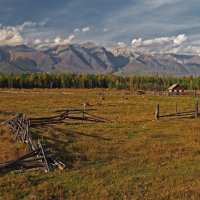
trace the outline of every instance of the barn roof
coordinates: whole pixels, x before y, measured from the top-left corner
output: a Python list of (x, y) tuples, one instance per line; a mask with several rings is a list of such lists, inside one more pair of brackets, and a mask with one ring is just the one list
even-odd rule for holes
[(168, 88), (168, 90), (172, 90), (178, 86), (180, 86), (178, 84), (174, 84)]

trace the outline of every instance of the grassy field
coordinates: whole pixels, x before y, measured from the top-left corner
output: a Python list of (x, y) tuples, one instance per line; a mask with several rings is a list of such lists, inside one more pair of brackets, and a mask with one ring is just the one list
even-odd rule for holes
[[(156, 104), (160, 103), (162, 113), (171, 113), (175, 111), (175, 104), (178, 103), (178, 111), (185, 111), (192, 110), (194, 102), (200, 100), (199, 98), (184, 96), (175, 97), (125, 94), (128, 91), (105, 90), (106, 97), (103, 102), (99, 94), (100, 89), (89, 90), (73, 89), (64, 90), (57, 89), (53, 90), (12, 90), (8, 90), (11, 92), (3, 93), (0, 89), (0, 121), (3, 121), (20, 112), (26, 113), (27, 117), (54, 115), (54, 111), (60, 108), (64, 108), (71, 106), (82, 108), (82, 103), (87, 102), (98, 110), (92, 112), (99, 116), (111, 119), (111, 122), (105, 123), (82, 123), (78, 125), (71, 125), (63, 124), (34, 128), (32, 131), (35, 139), (42, 138), (44, 144), (50, 146), (59, 158), (65, 161), (68, 167), (68, 170), (45, 173), (43, 171), (33, 172), (25, 172), (18, 174), (8, 173), (4, 174), (0, 172), (0, 199), (77, 199), (139, 199), (143, 200), (148, 199), (184, 199), (182, 200), (200, 199), (200, 119), (188, 119), (164, 118), (158, 121), (154, 121), (154, 112)], [(27, 151), (26, 147), (14, 140), (5, 127), (0, 127), (0, 162), (4, 162), (11, 159), (18, 157)]]

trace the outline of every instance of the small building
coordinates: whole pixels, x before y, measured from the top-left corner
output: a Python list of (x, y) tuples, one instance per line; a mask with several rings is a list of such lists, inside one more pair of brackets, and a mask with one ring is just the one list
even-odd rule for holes
[(173, 94), (177, 95), (185, 93), (184, 92), (184, 88), (178, 84), (174, 84), (168, 88), (168, 90), (169, 94)]

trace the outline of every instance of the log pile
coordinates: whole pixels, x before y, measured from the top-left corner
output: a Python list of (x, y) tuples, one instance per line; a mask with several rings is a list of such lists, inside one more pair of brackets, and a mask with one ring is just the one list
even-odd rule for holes
[(16, 140), (27, 144), (29, 148), (29, 150), (34, 150), (38, 147), (37, 146), (32, 139), (32, 136), (30, 130), (30, 121), (26, 119), (25, 114), (21, 113), (19, 113), (2, 124), (8, 126), (13, 134), (15, 135)]
[(19, 158), (15, 160), (0, 164), (0, 169), (13, 168), (23, 168), (27, 169), (36, 168), (44, 168), (46, 172), (50, 170), (49, 160), (51, 157), (52, 156), (45, 153), (48, 153), (44, 151), (42, 147), (43, 146), (39, 146), (39, 147), (34, 150), (33, 150)]
[(44, 149), (40, 141), (37, 142), (33, 141), (32, 136), (30, 129), (30, 120), (27, 119), (23, 113), (20, 113), (3, 123), (3, 125), (5, 125), (9, 127), (11, 131), (11, 133), (15, 136), (16, 140), (17, 140), (27, 145), (29, 149), (29, 153), (15, 160), (4, 163), (0, 163), (0, 170), (2, 169), (15, 168), (23, 168), (27, 169), (36, 168), (41, 168), (46, 170), (44, 171), (49, 171), (55, 168), (64, 169), (66, 166), (52, 155), (51, 152)]

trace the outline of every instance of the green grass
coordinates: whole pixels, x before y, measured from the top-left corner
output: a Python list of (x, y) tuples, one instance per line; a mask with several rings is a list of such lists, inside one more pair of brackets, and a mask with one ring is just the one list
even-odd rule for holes
[[(178, 108), (180, 111), (193, 110), (194, 102), (200, 99), (186, 96), (172, 97), (144, 95), (127, 95), (128, 99), (122, 99), (126, 91), (121, 91), (121, 95), (116, 95), (117, 90), (106, 90), (106, 98), (104, 102), (99, 95), (100, 89), (90, 90), (62, 90), (39, 90), (39, 93), (21, 93), (17, 94), (1, 93), (0, 108), (0, 120), (4, 121), (16, 113), (22, 111), (26, 113), (27, 117), (53, 115), (55, 110), (71, 106), (80, 108), (84, 102), (89, 102), (93, 107), (98, 109), (94, 114), (111, 119), (113, 121), (106, 123), (82, 123), (78, 125), (70, 125), (62, 124), (45, 127), (40, 127), (32, 129), (35, 139), (42, 138), (44, 144), (51, 147), (52, 151), (66, 163), (69, 169), (65, 171), (56, 171), (48, 173), (40, 172), (26, 172), (18, 174), (14, 174), (8, 173), (0, 175), (0, 199), (142, 199), (199, 199), (200, 195), (200, 183), (199, 179), (200, 169), (200, 141), (199, 137), (200, 131), (199, 119), (185, 119), (167, 118), (156, 121), (154, 119), (154, 110), (157, 103), (160, 103), (161, 109), (161, 113), (170, 113), (175, 111), (175, 103), (178, 102)], [(1, 156), (6, 153), (8, 158), (13, 153), (8, 150), (0, 149)], [(7, 143), (10, 144), (9, 133), (6, 134)], [(71, 92), (71, 95), (63, 94), (62, 91)], [(6, 136), (0, 135), (1, 138)], [(4, 138), (4, 146), (6, 141)], [(28, 92), (32, 90), (25, 90)]]

